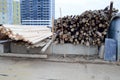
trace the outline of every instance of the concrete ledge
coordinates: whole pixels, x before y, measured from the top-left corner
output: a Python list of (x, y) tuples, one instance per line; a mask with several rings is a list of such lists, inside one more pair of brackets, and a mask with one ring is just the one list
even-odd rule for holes
[(48, 58), (48, 56), (44, 54), (43, 55), (41, 54), (22, 54), (18, 53), (20, 54), (16, 53), (1, 53), (0, 56), (3, 57), (14, 57), (27, 58), (40, 58), (44, 59)]
[(68, 63), (75, 63), (88, 64), (103, 64), (112, 65), (116, 65), (120, 66), (120, 62), (117, 62), (105, 61), (102, 59), (101, 59), (94, 55), (95, 56), (84, 56), (76, 55), (77, 56), (72, 55), (74, 56), (68, 55), (65, 57), (61, 55), (49, 55), (49, 58), (45, 59), (44, 60), (44, 61), (55, 62)]

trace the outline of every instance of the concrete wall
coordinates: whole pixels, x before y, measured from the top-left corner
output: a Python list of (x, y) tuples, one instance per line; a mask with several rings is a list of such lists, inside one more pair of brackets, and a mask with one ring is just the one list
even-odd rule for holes
[[(44, 53), (51, 54), (69, 54), (84, 55), (91, 55), (98, 54), (98, 47), (97, 46), (93, 46), (87, 47), (83, 45), (79, 45), (65, 44), (56, 44), (58, 45), (54, 44), (51, 44), (50, 47), (48, 47), (47, 51)], [(20, 53), (24, 54), (28, 53), (32, 54), (30, 53), (34, 54), (38, 54), (42, 52), (41, 51), (42, 47), (34, 48), (28, 48), (23, 45), (19, 45), (15, 43), (11, 43), (10, 46), (10, 50), (8, 46), (10, 45), (6, 44), (8, 45), (4, 45), (5, 49), (4, 53), (5, 52), (9, 52), (8, 51), (12, 53)], [(4, 52), (2, 51), (3, 45), (0, 45), (1, 52)]]
[(4, 47), (1, 43), (0, 45), (0, 53), (3, 53), (4, 51)]
[(41, 49), (41, 47), (35, 48), (27, 48), (27, 47), (23, 45), (19, 45), (15, 43), (11, 43), (11, 47), (10, 45), (11, 49), (11, 53), (20, 53), (24, 54), (31, 53), (29, 54), (34, 53), (40, 53)]
[(85, 55), (91, 55), (98, 54), (98, 46), (92, 46), (88, 47), (83, 45), (79, 45), (65, 44), (52, 44), (48, 49), (46, 52), (48, 54), (72, 54)]
[(7, 53), (11, 52), (10, 49), (10, 43), (2, 43), (4, 44), (0, 44), (0, 53)]

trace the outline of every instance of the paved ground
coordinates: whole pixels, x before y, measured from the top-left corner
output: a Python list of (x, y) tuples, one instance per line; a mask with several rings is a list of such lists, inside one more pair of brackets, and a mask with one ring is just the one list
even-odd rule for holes
[(18, 59), (14, 59), (0, 58), (0, 80), (120, 80), (120, 66), (115, 65), (95, 64), (88, 64), (72, 63), (67, 63), (53, 62), (49, 62), (36, 59), (35, 60), (31, 59), (26, 59), (22, 60)]

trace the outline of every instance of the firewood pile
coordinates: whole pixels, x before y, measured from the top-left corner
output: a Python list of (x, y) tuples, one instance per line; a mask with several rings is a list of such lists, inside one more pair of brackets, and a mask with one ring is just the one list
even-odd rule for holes
[(8, 39), (8, 35), (12, 33), (11, 32), (10, 30), (5, 28), (1, 26), (0, 27), (0, 40), (3, 40)]
[[(96, 45), (100, 46), (103, 42), (104, 43), (105, 38), (107, 34), (107, 32), (109, 25), (110, 20), (109, 17), (109, 13), (110, 11), (106, 8), (103, 10), (98, 10), (90, 11), (92, 10), (86, 11), (80, 15), (76, 15), (66, 16), (62, 18), (57, 19), (55, 25), (55, 32), (56, 34), (55, 43), (59, 43), (57, 44), (63, 43), (64, 45), (64, 43), (81, 44), (88, 46), (92, 45)], [(118, 11), (119, 10), (113, 9), (112, 16), (114, 16)]]
[(22, 40), (23, 37), (17, 34), (15, 34), (8, 28), (3, 27), (5, 26), (0, 26), (0, 40), (12, 39), (15, 40)]

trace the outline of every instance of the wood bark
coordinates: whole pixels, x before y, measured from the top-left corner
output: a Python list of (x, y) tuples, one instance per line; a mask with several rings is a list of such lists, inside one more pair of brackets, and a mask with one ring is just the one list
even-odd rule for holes
[[(55, 32), (57, 36), (55, 40), (55, 42), (60, 43), (62, 42), (66, 43), (79, 44), (83, 44), (87, 46), (93, 45), (97, 45), (100, 46), (104, 41), (107, 34), (107, 30), (109, 26), (110, 19), (109, 18), (109, 10), (107, 9), (102, 10), (86, 11), (80, 15), (76, 15), (66, 16), (62, 18), (58, 18), (55, 24)], [(116, 11), (115, 13), (115, 9), (113, 14), (117, 13)]]

